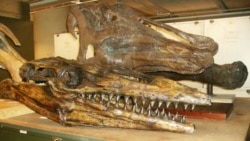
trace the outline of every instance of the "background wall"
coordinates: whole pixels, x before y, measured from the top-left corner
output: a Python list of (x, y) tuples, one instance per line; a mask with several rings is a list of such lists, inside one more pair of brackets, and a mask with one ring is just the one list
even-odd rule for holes
[(68, 11), (68, 7), (60, 7), (62, 8), (58, 8), (41, 11), (35, 13), (31, 13), (31, 20), (33, 21), (34, 27), (34, 44), (35, 50), (34, 55), (35, 53), (35, 59), (54, 56), (54, 34), (58, 33), (62, 33), (66, 32), (66, 19)]
[[(187, 32), (207, 36), (212, 38), (219, 44), (219, 49), (217, 53), (214, 58), (216, 64), (230, 64), (236, 61), (242, 61), (248, 68), (248, 72), (250, 69), (250, 61), (249, 57), (250, 47), (250, 16), (244, 16), (240, 17), (225, 18), (208, 20), (194, 21), (183, 22), (171, 23), (167, 23), (170, 25)], [(235, 94), (241, 97), (249, 97), (250, 95), (246, 90), (250, 90), (250, 79), (248, 75), (248, 78), (243, 86), (240, 88), (232, 90), (227, 90), (219, 88), (214, 86), (214, 94)], [(182, 83), (195, 87), (203, 91), (206, 91), (206, 84), (195, 83), (188, 81)]]
[[(33, 25), (31, 21), (30, 23), (30, 16), (29, 4), (27, 3), (20, 2), (20, 0), (1, 0), (0, 5), (0, 23), (4, 24), (6, 26), (12, 31), (19, 41), (20, 41), (21, 45), (20, 47), (15, 46), (13, 42), (10, 39), (6, 38), (11, 46), (24, 58), (28, 60), (30, 60), (34, 59), (34, 52), (33, 31)], [(10, 76), (8, 71), (4, 69), (0, 69), (0, 80), (2, 80), (6, 78), (10, 78)]]

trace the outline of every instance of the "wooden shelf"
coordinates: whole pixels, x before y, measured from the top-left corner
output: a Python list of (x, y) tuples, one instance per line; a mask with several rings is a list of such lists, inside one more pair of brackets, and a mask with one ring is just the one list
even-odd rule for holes
[(33, 113), (35, 112), (29, 109), (29, 108), (22, 104), (16, 101), (1, 99), (0, 100), (0, 119), (5, 119), (13, 117), (27, 114), (32, 113)]
[[(196, 117), (192, 118), (187, 117), (187, 122), (191, 122), (195, 124), (196, 129), (194, 133), (190, 134), (183, 134), (170, 132), (158, 131), (137, 130), (131, 129), (110, 128), (96, 127), (98, 126), (88, 127), (81, 126), (73, 127), (65, 127), (57, 123), (47, 119), (36, 113), (26, 114), (9, 118), (4, 119), (0, 119), (0, 123), (9, 124), (30, 128), (34, 128), (38, 130), (42, 129), (49, 132), (57, 132), (63, 134), (68, 134), (76, 136), (82, 139), (91, 138), (105, 140), (125, 141), (128, 140), (141, 140), (145, 141), (160, 140), (177, 141), (175, 140), (188, 141), (205, 141), (223, 140), (230, 141), (243, 141), (246, 139), (247, 133), (249, 127), (250, 115), (249, 106), (250, 108), (250, 98), (235, 98), (233, 106), (233, 110), (229, 116), (228, 114), (227, 120), (201, 119)], [(217, 109), (224, 109), (225, 104), (214, 104), (210, 107), (209, 111), (212, 112), (221, 111)], [(200, 112), (203, 107), (196, 107), (194, 111), (185, 111), (190, 112), (196, 113), (197, 109)], [(204, 111), (208, 110), (205, 107)], [(21, 103), (17, 106), (20, 107)], [(208, 115), (209, 113), (205, 113)]]

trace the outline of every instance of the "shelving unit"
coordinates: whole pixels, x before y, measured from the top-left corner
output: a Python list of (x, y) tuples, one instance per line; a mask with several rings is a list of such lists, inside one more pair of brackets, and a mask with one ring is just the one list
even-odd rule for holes
[[(178, 140), (185, 141), (205, 141), (223, 140), (232, 141), (244, 141), (246, 138), (250, 120), (250, 113), (249, 109), (250, 105), (250, 98), (236, 98), (234, 104), (233, 111), (226, 120), (200, 119), (187, 118), (187, 121), (195, 124), (196, 128), (195, 132), (191, 134), (184, 134), (162, 131), (152, 131), (142, 130), (126, 129), (114, 128), (92, 127), (65, 127), (59, 124), (45, 118), (35, 113), (26, 113), (22, 115), (10, 117), (5, 119), (0, 119), (0, 136), (1, 140), (10, 137), (19, 136), (23, 138), (26, 138), (22, 136), (35, 135), (33, 136), (37, 140), (44, 140), (48, 138), (52, 140), (54, 139), (71, 140), (113, 140), (117, 141), (138, 140), (149, 141), (156, 140), (160, 141), (163, 140), (174, 141)], [(0, 108), (0, 112), (1, 111), (7, 108)], [(19, 107), (23, 104), (15, 105)], [(1, 106), (5, 103), (1, 102)], [(13, 141), (19, 141), (18, 139)], [(52, 138), (57, 137), (59, 138)]]

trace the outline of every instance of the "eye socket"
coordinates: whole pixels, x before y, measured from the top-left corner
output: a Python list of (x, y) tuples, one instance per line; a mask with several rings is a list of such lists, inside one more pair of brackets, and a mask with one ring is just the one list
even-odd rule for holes
[(60, 71), (59, 70), (58, 76), (58, 80), (64, 84), (66, 86), (70, 88), (75, 88), (81, 84), (82, 80), (82, 70), (79, 68), (67, 67), (65, 68)]
[(70, 81), (71, 79), (70, 73), (68, 71), (64, 71), (60, 76), (61, 80), (66, 81)]
[(52, 79), (56, 77), (56, 73), (54, 69), (50, 68), (37, 67), (37, 69), (34, 65), (30, 64), (26, 63), (28, 64), (24, 64), (20, 69), (20, 73), (19, 73), (22, 78), (22, 81), (27, 82), (30, 80), (32, 80), (36, 82), (37, 83), (42, 83), (46, 82), (50, 79)]

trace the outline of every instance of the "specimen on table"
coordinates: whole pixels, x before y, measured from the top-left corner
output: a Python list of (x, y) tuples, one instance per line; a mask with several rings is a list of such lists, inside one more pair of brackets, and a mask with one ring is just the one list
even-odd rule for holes
[[(73, 60), (67, 60), (63, 58), (54, 57), (30, 61), (24, 61), (22, 66), (18, 69), (19, 71), (9, 69), (11, 76), (16, 76), (18, 72), (21, 78), (6, 79), (0, 82), (0, 98), (16, 100), (24, 104), (36, 112), (50, 119), (65, 125), (101, 126), (140, 129), (157, 130), (162, 130), (186, 133), (192, 133), (194, 130), (194, 125), (185, 121), (185, 116), (175, 113), (165, 113), (166, 109), (171, 108), (178, 108), (178, 105), (183, 107), (183, 109), (189, 110), (193, 109), (195, 105), (210, 105), (210, 99), (208, 95), (197, 90), (180, 84), (172, 80), (161, 77), (150, 76), (133, 70), (124, 69), (123, 67), (118, 68), (111, 65), (103, 65), (91, 63), (79, 63)], [(1, 36), (1, 57), (12, 58), (12, 63), (21, 62), (18, 60), (25, 60), (19, 56), (17, 57), (12, 54), (16, 54), (15, 50), (7, 48), (5, 42), (5, 36)], [(9, 63), (8, 59), (5, 59), (1, 61), (1, 66), (7, 66)], [(4, 29), (1, 33), (6, 33)]]
[[(9, 63), (8, 59), (1, 59), (0, 64), (11, 73), (12, 79), (6, 79), (0, 82), (0, 98), (5, 98), (19, 101), (38, 113), (64, 125), (72, 126), (73, 125), (96, 126), (128, 128), (137, 129), (158, 130), (162, 130), (185, 133), (192, 133), (194, 130), (194, 124), (185, 121), (185, 116), (172, 113), (166, 112), (167, 109), (176, 109), (181, 106), (185, 110), (190, 110), (194, 109), (195, 105), (211, 105), (210, 98), (206, 93), (199, 92), (197, 89), (188, 87), (168, 78), (165, 75), (161, 76), (151, 75), (154, 73), (174, 72), (182, 75), (196, 75), (204, 72), (215, 65), (213, 62), (213, 56), (217, 51), (218, 45), (210, 38), (186, 33), (165, 25), (156, 23), (146, 19), (137, 14), (131, 9), (122, 5), (115, 5), (111, 6), (102, 4), (89, 7), (82, 7), (74, 6), (70, 9), (67, 22), (69, 31), (74, 35), (73, 28), (78, 25), (80, 36), (80, 46), (77, 60), (69, 60), (59, 57), (53, 57), (27, 61), (22, 58), (7, 42), (5, 35), (9, 36), (18, 46), (20, 44), (13, 34), (8, 28), (1, 24), (0, 30), (1, 34), (0, 58), (11, 58), (13, 63), (17, 63), (14, 68), (8, 67)], [(172, 32), (184, 40), (178, 42), (166, 38), (150, 27), (157, 26), (165, 30)], [(85, 59), (88, 44), (94, 45), (94, 58)]]

